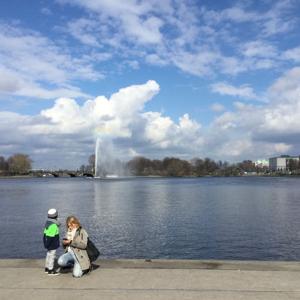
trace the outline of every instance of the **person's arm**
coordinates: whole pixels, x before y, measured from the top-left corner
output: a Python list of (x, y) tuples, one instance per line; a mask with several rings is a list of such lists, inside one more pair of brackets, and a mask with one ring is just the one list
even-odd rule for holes
[(83, 250), (85, 250), (87, 246), (88, 235), (84, 229), (80, 229), (79, 234), (79, 235), (74, 238), (70, 244), (70, 246)]
[(62, 245), (64, 249), (65, 248), (69, 246), (71, 242), (71, 240), (66, 239), (65, 237), (62, 241)]

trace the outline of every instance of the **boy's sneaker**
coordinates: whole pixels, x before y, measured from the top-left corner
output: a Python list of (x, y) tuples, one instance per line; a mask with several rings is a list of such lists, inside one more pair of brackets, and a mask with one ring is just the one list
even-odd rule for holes
[(47, 268), (45, 268), (45, 273), (48, 273), (49, 271), (49, 269)]
[(59, 275), (61, 274), (56, 271), (57, 270), (52, 269), (54, 270), (49, 270), (48, 273), (48, 275), (53, 276)]

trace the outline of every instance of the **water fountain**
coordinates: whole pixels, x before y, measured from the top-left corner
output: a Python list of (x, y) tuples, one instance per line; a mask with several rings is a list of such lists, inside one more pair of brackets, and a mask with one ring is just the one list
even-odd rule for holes
[(98, 159), (99, 143), (99, 138), (96, 139), (95, 152), (95, 160), (94, 173), (94, 177), (97, 177), (98, 175)]
[(97, 137), (96, 141), (95, 150), (95, 163), (94, 178), (117, 178), (125, 175), (124, 167), (120, 160), (116, 159), (113, 144), (111, 139)]

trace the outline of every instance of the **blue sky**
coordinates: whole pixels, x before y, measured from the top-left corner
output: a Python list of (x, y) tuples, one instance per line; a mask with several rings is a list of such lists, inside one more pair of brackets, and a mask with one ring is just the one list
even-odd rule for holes
[(128, 0), (78, 0), (32, 1), (11, 0), (0, 2), (0, 154), (6, 157), (17, 152), (27, 153), (33, 158), (35, 167), (66, 167), (75, 168), (84, 163), (93, 151), (96, 138), (112, 144), (116, 156), (129, 159), (137, 154), (159, 159), (165, 156), (176, 156), (188, 159), (196, 156), (232, 161), (267, 158), (271, 156), (285, 154), (299, 155), (300, 119), (300, 41), (299, 26), (300, 4), (299, 0), (265, 1), (208, 1), (150, 0), (146, 1)]

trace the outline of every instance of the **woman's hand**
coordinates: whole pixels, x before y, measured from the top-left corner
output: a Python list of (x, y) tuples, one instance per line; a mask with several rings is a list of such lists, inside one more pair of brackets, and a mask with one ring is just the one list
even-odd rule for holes
[(73, 241), (67, 239), (63, 239), (63, 245), (67, 246), (68, 245)]

